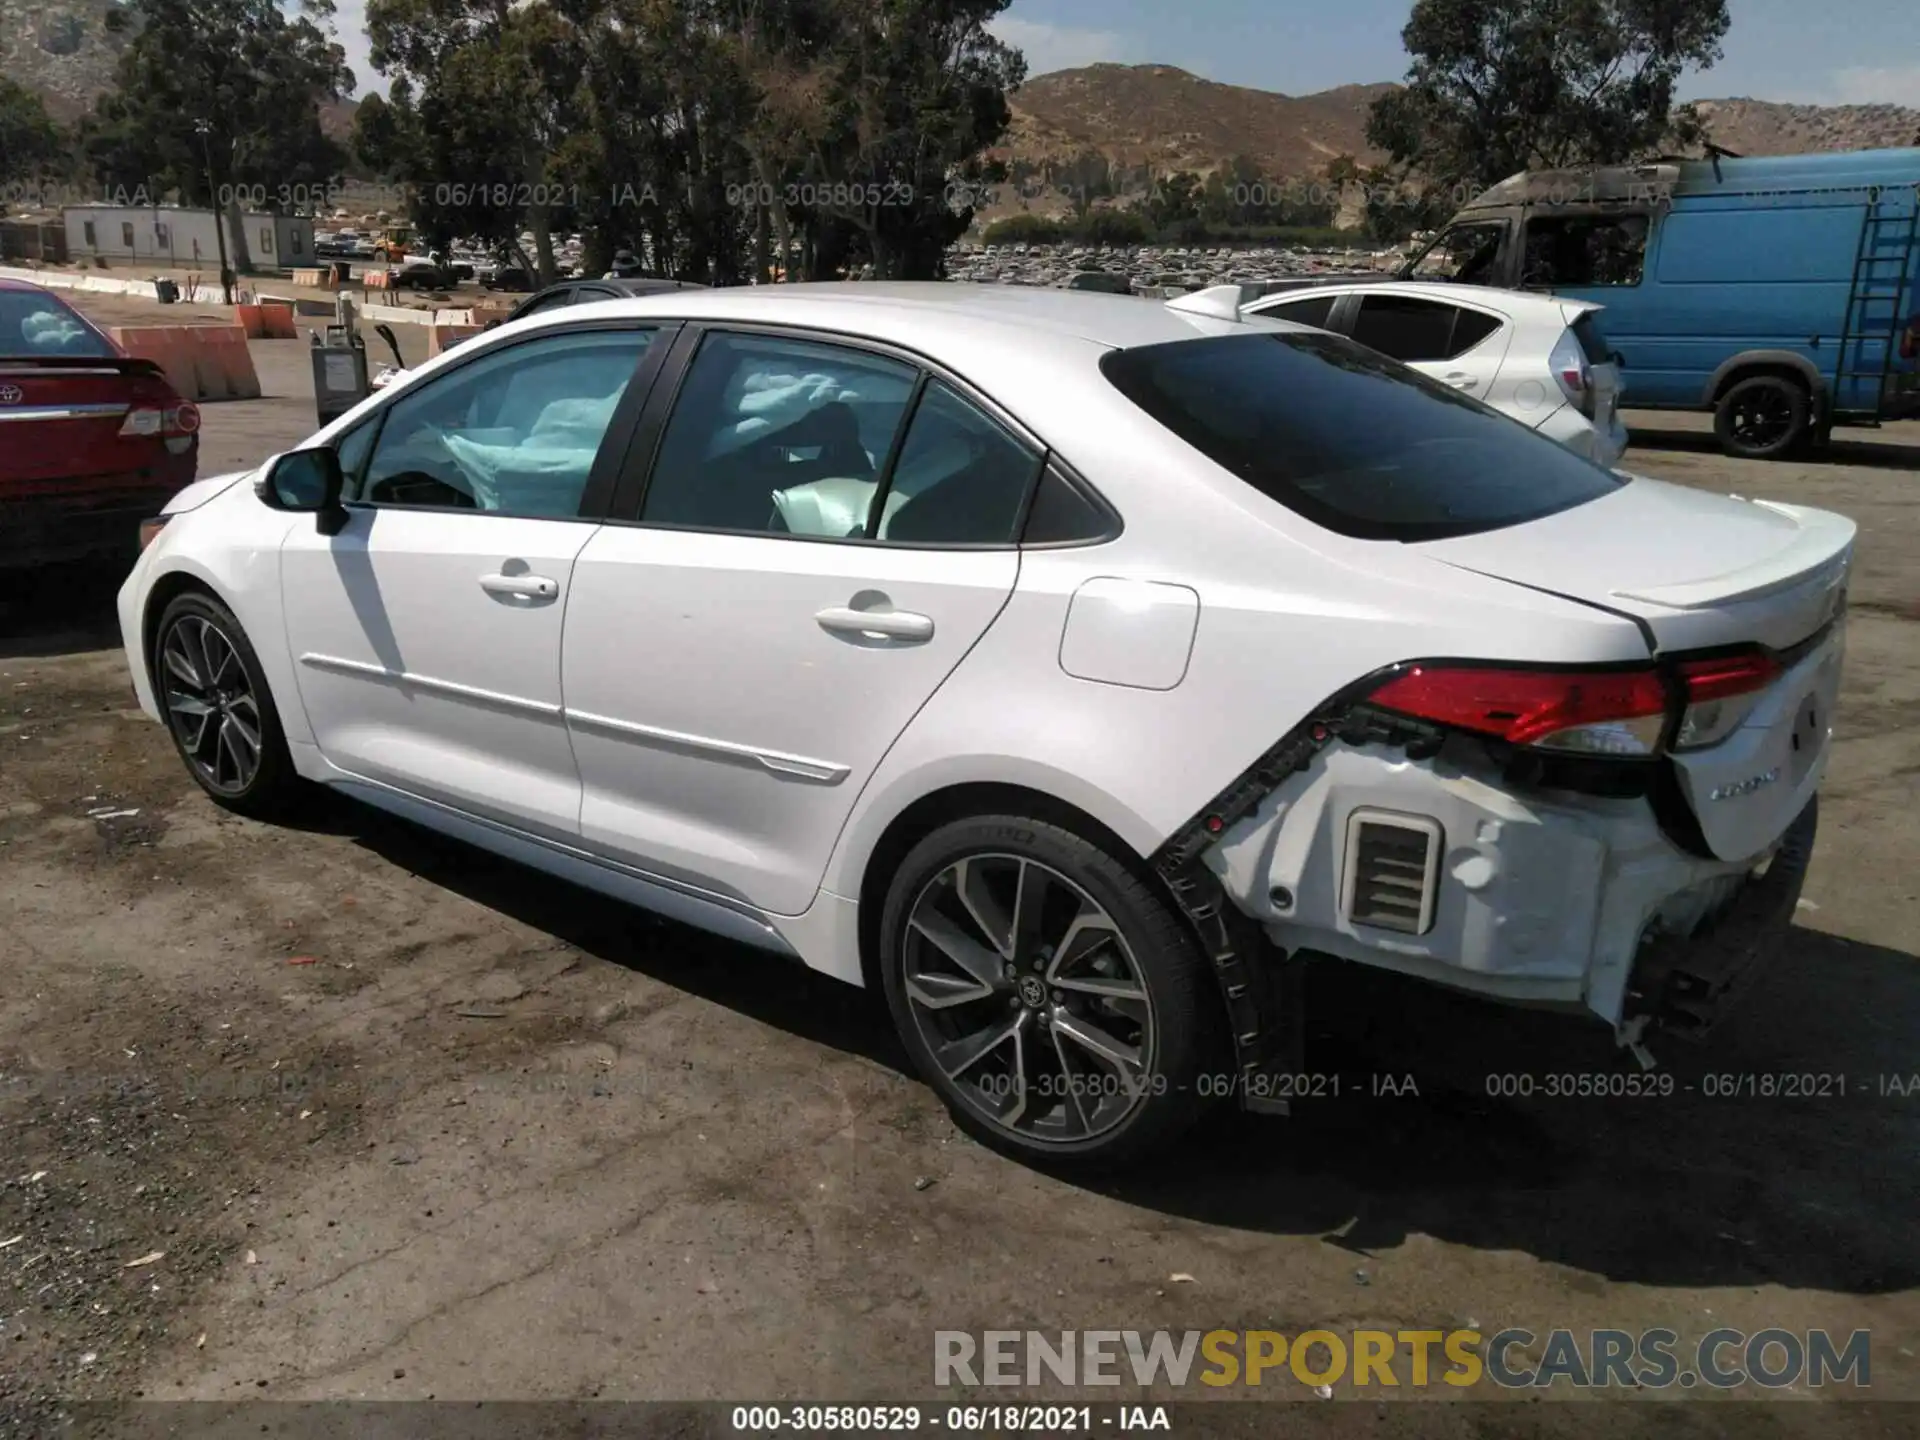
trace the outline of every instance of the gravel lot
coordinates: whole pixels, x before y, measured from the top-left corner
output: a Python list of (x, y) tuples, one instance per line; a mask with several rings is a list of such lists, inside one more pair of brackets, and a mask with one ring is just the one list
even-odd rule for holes
[[(1872, 1330), (1874, 1397), (1920, 1399), (1920, 921), (1920, 518), (1920, 426), (1849, 438), (1822, 464), (1742, 465), (1719, 458), (1697, 424), (1643, 431), (1629, 463), (1697, 486), (1834, 507), (1863, 524), (1847, 684), (1815, 864), (1785, 960), (1707, 1047), (1660, 1049), (1688, 1094), (1640, 1102), (1490, 1098), (1487, 1074), (1614, 1067), (1605, 1033), (1348, 974), (1317, 978), (1313, 1068), (1413, 1076), (1418, 1095), (1350, 1096), (1282, 1122), (1225, 1116), (1151, 1173), (1090, 1188), (1022, 1169), (965, 1140), (904, 1066), (876, 1003), (808, 972), (585, 895), (342, 802), (302, 829), (272, 829), (224, 815), (191, 787), (166, 739), (133, 708), (103, 582), (42, 585), (0, 613), (0, 1398), (929, 1398), (933, 1329), (1642, 1327)], [(207, 408), (203, 475), (287, 446), (313, 428), (304, 344), (264, 342), (254, 346), (269, 399)], [(1630, 1410), (1545, 1405), (1424, 1434), (1619, 1429)], [(1705, 1099), (1705, 1075), (1844, 1075), (1844, 1099)], [(1821, 1433), (1896, 1433), (1893, 1409), (1822, 1404), (1743, 1416), (1753, 1434), (1820, 1415)], [(1315, 1400), (1290, 1380), (1273, 1397)]]

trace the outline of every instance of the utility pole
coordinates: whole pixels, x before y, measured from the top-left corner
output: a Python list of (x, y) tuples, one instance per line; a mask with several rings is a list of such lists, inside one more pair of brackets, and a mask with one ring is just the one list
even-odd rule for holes
[(224, 301), (230, 307), (233, 303), (233, 277), (228, 265), (224, 228), (225, 213), (222, 206), (211, 154), (210, 138), (212, 127), (210, 121), (203, 119), (195, 121), (195, 131), (201, 137), (212, 211), (215, 221), (217, 247)]

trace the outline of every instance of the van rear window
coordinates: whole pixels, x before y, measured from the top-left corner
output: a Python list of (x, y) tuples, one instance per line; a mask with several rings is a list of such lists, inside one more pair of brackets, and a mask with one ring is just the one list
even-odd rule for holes
[(1485, 532), (1541, 518), (1611, 494), (1625, 481), (1471, 398), (1344, 338), (1315, 332), (1258, 333), (1186, 340), (1110, 352), (1101, 361), (1102, 372), (1129, 400), (1211, 460), (1270, 498), (1326, 529), (1355, 538), (1415, 542)]

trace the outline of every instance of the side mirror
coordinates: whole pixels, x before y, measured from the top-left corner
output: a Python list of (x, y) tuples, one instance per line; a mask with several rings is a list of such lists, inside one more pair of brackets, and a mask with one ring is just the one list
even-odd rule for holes
[(337, 535), (347, 516), (342, 502), (343, 477), (337, 452), (326, 445), (287, 452), (271, 460), (255, 487), (256, 494), (268, 507), (287, 512), (316, 514), (320, 534)]

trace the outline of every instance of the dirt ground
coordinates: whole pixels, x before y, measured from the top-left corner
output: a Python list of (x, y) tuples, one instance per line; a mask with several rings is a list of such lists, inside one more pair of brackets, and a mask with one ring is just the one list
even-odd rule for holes
[[(162, 732), (135, 711), (110, 616), (110, 582), (45, 584), (0, 610), (0, 1399), (923, 1399), (931, 1397), (934, 1329), (1549, 1328), (1872, 1330), (1872, 1396), (1920, 1400), (1920, 778), (1920, 426), (1848, 439), (1822, 462), (1743, 466), (1717, 456), (1697, 425), (1642, 430), (1630, 464), (1692, 485), (1833, 507), (1862, 523), (1847, 682), (1816, 857), (1791, 945), (1773, 975), (1704, 1047), (1658, 1049), (1685, 1091), (1665, 1100), (1493, 1098), (1489, 1073), (1595, 1071), (1618, 1066), (1604, 1032), (1333, 971), (1315, 978), (1314, 1069), (1413, 1076), (1417, 1095), (1348, 1094), (1284, 1121), (1221, 1116), (1167, 1162), (1126, 1180), (1073, 1184), (1006, 1162), (965, 1139), (904, 1065), (879, 1006), (823, 977), (578, 892), (341, 801), (300, 829), (267, 828), (219, 812), (188, 781)], [(313, 426), (303, 343), (255, 344), (269, 399), (206, 408), (204, 474), (303, 439)], [(1845, 1096), (1705, 1098), (1707, 1075), (1843, 1075)], [(1579, 1407), (1581, 1433), (1627, 1433), (1635, 1406)], [(1892, 1409), (1798, 1408), (1890, 1435)], [(1262, 1394), (1312, 1403), (1315, 1393), (1291, 1380)]]

